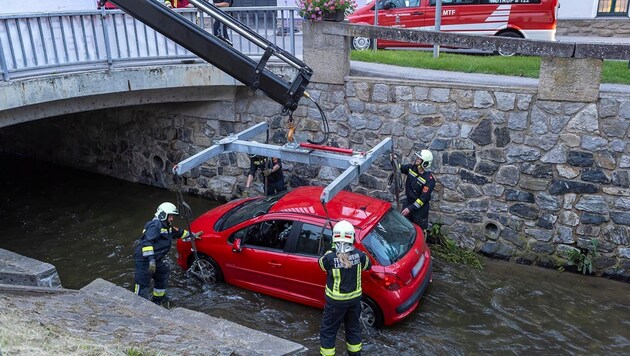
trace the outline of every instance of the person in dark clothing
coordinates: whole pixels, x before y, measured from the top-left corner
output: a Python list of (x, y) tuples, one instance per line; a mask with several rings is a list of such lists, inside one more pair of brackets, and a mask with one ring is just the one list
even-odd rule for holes
[[(230, 41), (226, 25), (219, 21), (215, 19), (213, 26), (213, 34), (231, 46), (232, 46), (232, 42)], [(231, 7), (233, 3), (233, 0), (213, 0), (213, 5), (222, 8), (227, 7)]]
[(341, 220), (333, 228), (333, 250), (327, 251), (319, 260), (320, 268), (327, 273), (325, 292), (325, 306), (320, 331), (320, 354), (326, 356), (334, 356), (336, 336), (342, 320), (345, 326), (345, 336), (348, 355), (360, 355), (362, 347), (361, 325), (360, 321), (362, 292), (361, 271), (369, 270), (371, 266), (370, 260), (365, 253), (354, 248), (354, 239), (355, 231), (353, 226), (349, 222)]
[[(400, 172), (407, 176), (405, 189), (406, 199), (405, 207), (402, 212), (408, 219), (419, 226), (425, 231), (428, 227), (428, 219), (431, 195), (435, 186), (435, 180), (432, 173), (426, 170), (431, 166), (433, 158), (432, 153), (428, 150), (422, 150), (414, 154), (414, 164), (399, 165)], [(391, 158), (395, 159), (395, 155)]]
[(286, 190), (284, 178), (282, 170), (282, 163), (280, 158), (270, 158), (254, 155), (250, 155), (250, 167), (246, 185), (246, 191), (250, 188), (257, 170), (260, 169), (266, 179), (266, 195), (272, 195), (282, 191)]
[[(163, 202), (157, 209), (154, 218), (145, 224), (141, 238), (139, 239), (134, 253), (135, 269), (135, 284), (134, 293), (148, 300), (151, 279), (154, 279), (154, 285), (152, 301), (161, 305), (166, 301), (166, 290), (169, 274), (169, 268), (164, 259), (170, 250), (172, 241), (179, 238), (186, 239), (190, 239), (190, 233), (186, 230), (181, 230), (171, 225), (175, 215), (178, 215), (178, 211), (174, 204), (167, 202)], [(202, 232), (193, 235), (197, 238), (204, 232)]]

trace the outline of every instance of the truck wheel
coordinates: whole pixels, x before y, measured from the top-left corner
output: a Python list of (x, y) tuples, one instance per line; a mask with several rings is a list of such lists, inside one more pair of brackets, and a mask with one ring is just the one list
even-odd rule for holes
[(370, 38), (360, 37), (352, 37), (351, 42), (351, 47), (353, 50), (357, 50), (361, 51), (368, 50), (372, 49), (373, 45), (371, 40)]
[[(501, 37), (518, 38), (523, 38), (519, 33), (511, 31), (506, 31), (496, 35)], [(502, 56), (514, 56), (515, 54), (514, 52), (498, 51), (494, 53), (496, 53)]]

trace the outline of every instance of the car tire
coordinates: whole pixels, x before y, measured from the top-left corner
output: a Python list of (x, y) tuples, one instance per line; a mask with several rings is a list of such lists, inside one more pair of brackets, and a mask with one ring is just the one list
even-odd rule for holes
[(191, 254), (188, 262), (189, 268), (187, 272), (190, 276), (194, 277), (200, 281), (205, 284), (209, 284), (221, 282), (223, 279), (222, 273), (217, 263), (211, 257), (202, 254), (198, 254), (198, 261), (195, 260), (194, 254)]
[[(519, 33), (512, 31), (506, 31), (496, 35), (501, 37), (518, 38), (524, 38)], [(495, 54), (508, 57), (510, 56), (514, 56), (515, 54), (514, 52), (510, 52), (496, 51)]]
[(361, 37), (352, 37), (351, 40), (351, 49), (354, 50), (362, 51), (367, 50), (371, 50), (373, 47), (373, 41), (371, 41), (371, 38)]
[(380, 328), (383, 324), (383, 318), (381, 309), (378, 306), (373, 300), (366, 296), (363, 296), (361, 300), (361, 310), (362, 308), (361, 317), (361, 322), (365, 327)]

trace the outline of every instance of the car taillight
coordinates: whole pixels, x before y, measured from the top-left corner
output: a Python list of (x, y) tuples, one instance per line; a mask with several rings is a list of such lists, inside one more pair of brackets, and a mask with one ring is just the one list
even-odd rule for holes
[(391, 291), (395, 291), (400, 289), (403, 285), (402, 281), (396, 274), (388, 272), (373, 272), (370, 276), (374, 279), (384, 288)]

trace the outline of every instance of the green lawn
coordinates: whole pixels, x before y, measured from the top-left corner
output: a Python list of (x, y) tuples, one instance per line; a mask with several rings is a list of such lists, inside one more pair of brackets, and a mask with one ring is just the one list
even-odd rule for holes
[[(471, 73), (497, 74), (524, 77), (539, 78), (540, 57), (524, 56), (505, 57), (496, 55), (475, 55), (444, 53), (440, 53), (439, 58), (433, 58), (432, 51), (400, 50), (380, 50), (376, 51), (352, 51), (351, 56), (352, 60), (396, 65), (400, 66), (442, 70)], [(619, 61), (605, 60), (602, 75), (602, 83), (630, 84), (630, 68), (628, 68), (628, 61)]]

